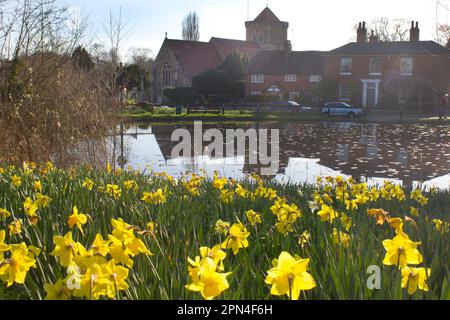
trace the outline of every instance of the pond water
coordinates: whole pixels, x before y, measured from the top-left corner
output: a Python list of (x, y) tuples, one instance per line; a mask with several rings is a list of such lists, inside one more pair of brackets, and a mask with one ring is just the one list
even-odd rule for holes
[[(422, 124), (413, 124), (409, 125), (343, 122), (252, 122), (250, 123), (227, 123), (203, 124), (203, 130), (217, 129), (223, 132), (228, 129), (279, 129), (280, 145), (279, 170), (272, 178), (284, 183), (314, 183), (317, 176), (336, 176), (353, 177), (373, 185), (388, 180), (407, 186), (437, 187), (443, 189), (450, 189), (450, 125)], [(248, 164), (248, 149), (245, 156), (221, 158), (202, 156), (192, 158), (171, 158), (172, 150), (180, 141), (170, 141), (174, 129), (186, 129), (193, 134), (195, 124), (154, 124), (144, 123), (124, 125), (122, 145), (120, 135), (116, 137), (117, 155), (122, 149), (126, 167), (130, 165), (136, 169), (159, 172), (166, 172), (174, 176), (179, 176), (186, 172), (205, 173), (211, 177), (216, 170), (223, 176), (239, 179), (253, 172), (260, 172), (261, 166)], [(203, 146), (207, 146), (211, 142), (205, 142)]]

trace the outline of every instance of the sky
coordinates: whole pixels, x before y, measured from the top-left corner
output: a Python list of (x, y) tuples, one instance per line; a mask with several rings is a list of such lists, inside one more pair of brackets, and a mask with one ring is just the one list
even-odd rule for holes
[[(268, 5), (281, 20), (289, 22), (289, 38), (292, 42), (294, 50), (330, 50), (348, 43), (354, 36), (353, 28), (360, 21), (371, 21), (379, 17), (397, 18), (420, 21), (421, 40), (434, 40), (436, 32), (436, 15), (440, 23), (449, 23), (450, 0), (301, 0), (144, 0), (57, 0), (60, 4), (70, 7), (74, 15), (88, 16), (91, 26), (91, 37), (94, 42), (105, 41), (105, 36), (101, 22), (108, 18), (110, 11), (117, 16), (121, 7), (123, 19), (128, 22), (131, 32), (121, 47), (122, 56), (125, 56), (130, 48), (147, 48), (152, 50), (154, 57), (158, 53), (167, 31), (168, 38), (181, 39), (181, 21), (191, 11), (197, 11), (200, 18), (200, 41), (209, 41), (211, 36), (245, 40), (245, 21), (252, 20)], [(437, 13), (435, 6), (439, 3)]]

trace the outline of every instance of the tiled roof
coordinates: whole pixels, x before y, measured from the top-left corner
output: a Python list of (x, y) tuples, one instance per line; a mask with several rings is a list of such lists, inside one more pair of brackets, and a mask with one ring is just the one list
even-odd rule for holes
[(437, 55), (450, 55), (450, 50), (433, 41), (420, 41), (416, 42), (404, 41), (402, 42), (377, 42), (355, 43), (353, 42), (333, 50), (328, 53), (328, 55), (430, 55), (428, 54)]
[(256, 74), (302, 74), (306, 75), (311, 74), (322, 74), (323, 69), (322, 56), (324, 52), (316, 51), (262, 51), (255, 55), (251, 61), (248, 70), (249, 73)]
[(279, 18), (274, 14), (272, 10), (267, 7), (257, 16), (257, 18), (253, 21), (258, 22), (280, 22)]
[(215, 48), (218, 52), (223, 61), (230, 53), (237, 52), (245, 54), (250, 58), (254, 56), (260, 49), (258, 43), (250, 41), (235, 40), (231, 39), (227, 39), (212, 37), (210, 42)]
[(192, 76), (209, 69), (218, 67), (221, 63), (221, 59), (217, 51), (211, 43), (195, 41), (191, 41), (166, 39), (167, 44), (173, 51), (178, 60), (184, 69)]

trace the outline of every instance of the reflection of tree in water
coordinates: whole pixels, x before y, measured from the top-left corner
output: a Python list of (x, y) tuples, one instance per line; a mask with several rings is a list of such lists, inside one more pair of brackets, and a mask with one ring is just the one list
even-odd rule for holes
[[(226, 129), (280, 129), (280, 172), (283, 173), (288, 166), (290, 158), (297, 158), (320, 159), (318, 163), (323, 166), (340, 171), (346, 175), (350, 175), (358, 179), (362, 177), (394, 178), (403, 180), (406, 185), (410, 184), (414, 181), (422, 181), (445, 175), (450, 172), (450, 133), (449, 126), (436, 126), (420, 124), (404, 125), (388, 124), (334, 123), (324, 123), (272, 122), (274, 123), (220, 124), (203, 124), (203, 131), (214, 128), (219, 130), (225, 135)], [(170, 158), (173, 147), (179, 143), (171, 141), (171, 133), (178, 128), (187, 129), (193, 136), (194, 128), (193, 124), (165, 124), (151, 127), (163, 155), (166, 160)], [(260, 172), (261, 166), (245, 164), (244, 173)], [(133, 126), (139, 131), (144, 131), (150, 128), (146, 125)], [(248, 163), (248, 144), (247, 140), (246, 163)], [(210, 142), (205, 142), (203, 147), (207, 146)], [(127, 132), (133, 132), (133, 128)]]

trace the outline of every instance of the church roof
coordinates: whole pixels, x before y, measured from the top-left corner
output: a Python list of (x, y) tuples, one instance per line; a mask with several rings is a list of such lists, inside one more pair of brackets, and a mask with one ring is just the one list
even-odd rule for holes
[(245, 55), (249, 58), (253, 57), (260, 49), (258, 42), (229, 39), (220, 38), (212, 37), (210, 42), (214, 47), (217, 51), (223, 61), (229, 55), (234, 52), (238, 52)]
[(221, 59), (218, 53), (212, 44), (208, 42), (178, 40), (166, 39), (165, 42), (172, 50), (177, 59), (186, 72), (192, 76), (209, 69), (215, 68), (221, 64)]
[(257, 17), (254, 21), (257, 22), (280, 22), (280, 20), (273, 12), (269, 7), (266, 7)]

